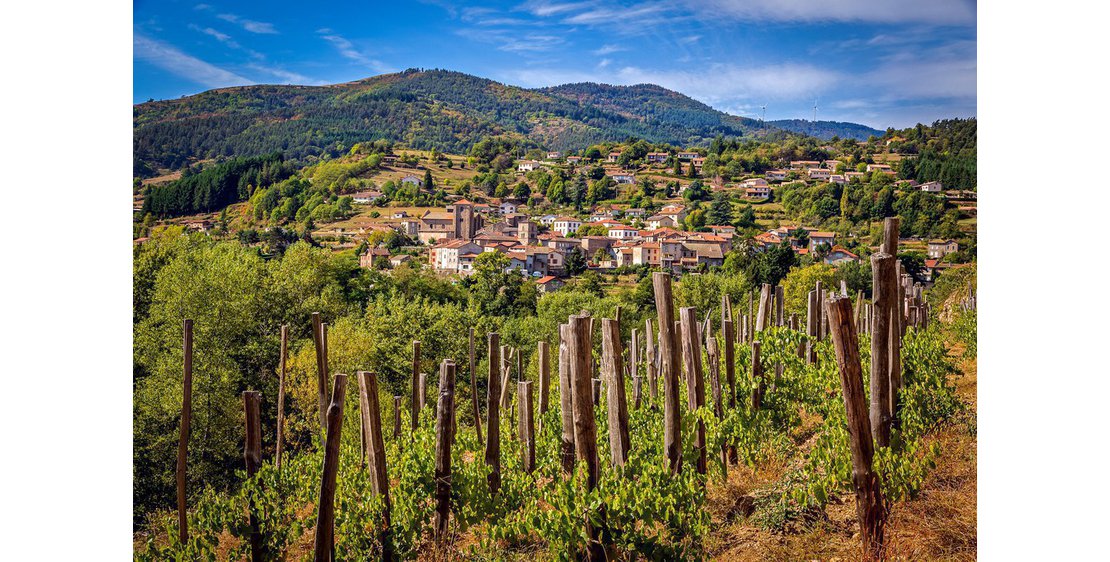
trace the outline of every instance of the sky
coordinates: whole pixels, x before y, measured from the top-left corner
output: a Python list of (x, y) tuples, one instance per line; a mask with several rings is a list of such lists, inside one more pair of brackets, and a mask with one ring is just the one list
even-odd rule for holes
[(813, 119), (815, 104), (817, 119), (855, 122), (881, 129), (976, 115), (976, 3), (966, 0), (675, 0), (639, 2), (612, 0), (528, 0), (481, 2), (439, 0), (335, 3), (335, 7), (299, 2), (135, 0), (133, 30), (134, 102), (173, 98), (231, 85), (266, 84), (326, 85), (412, 68), (443, 68), (528, 88), (587, 81), (623, 85), (652, 83), (686, 94), (719, 110), (746, 117), (773, 119)]

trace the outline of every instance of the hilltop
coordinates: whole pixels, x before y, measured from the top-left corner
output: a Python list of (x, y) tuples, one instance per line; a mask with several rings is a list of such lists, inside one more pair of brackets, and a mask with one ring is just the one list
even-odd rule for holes
[(855, 123), (832, 121), (813, 121), (801, 119), (791, 119), (783, 120), (768, 121), (769, 125), (791, 132), (816, 137), (823, 140), (829, 140), (836, 136), (842, 139), (848, 138), (860, 141), (866, 140), (872, 136), (879, 137), (883, 136), (883, 131)]
[(355, 143), (382, 139), (397, 142), (414, 149), (464, 153), (482, 138), (504, 135), (529, 145), (555, 150), (564, 150), (600, 142), (636, 138), (679, 145), (705, 145), (718, 135), (738, 137), (780, 137), (784, 131), (749, 119), (726, 114), (679, 93), (654, 85), (618, 86), (585, 83), (530, 90), (450, 70), (409, 70), (326, 87), (261, 85), (217, 89), (182, 98), (137, 104), (133, 111), (135, 176), (149, 177), (159, 170), (174, 170), (203, 159), (233, 156), (257, 156), (280, 150), (293, 161), (342, 152)]

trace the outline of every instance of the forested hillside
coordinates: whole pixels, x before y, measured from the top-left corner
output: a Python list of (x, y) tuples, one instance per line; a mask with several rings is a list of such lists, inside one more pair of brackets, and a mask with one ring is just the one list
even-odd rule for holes
[(739, 136), (762, 135), (775, 129), (761, 127), (757, 122), (725, 114), (682, 95), (656, 86), (645, 85), (619, 88), (584, 83), (543, 90), (528, 90), (461, 73), (438, 70), (410, 70), (349, 83), (322, 87), (261, 85), (218, 89), (179, 99), (143, 103), (134, 107), (134, 163), (136, 176), (149, 177), (158, 169), (178, 169), (199, 159), (261, 155), (280, 150), (291, 160), (342, 152), (357, 142), (388, 139), (412, 148), (464, 153), (480, 139), (497, 134), (517, 137), (532, 145), (563, 151), (602, 141), (632, 137), (681, 145), (707, 143), (716, 135)]
[(866, 140), (872, 136), (883, 136), (883, 131), (855, 123), (832, 121), (813, 121), (801, 119), (768, 121), (768, 125), (792, 132), (816, 137), (826, 141), (835, 137), (859, 140)]

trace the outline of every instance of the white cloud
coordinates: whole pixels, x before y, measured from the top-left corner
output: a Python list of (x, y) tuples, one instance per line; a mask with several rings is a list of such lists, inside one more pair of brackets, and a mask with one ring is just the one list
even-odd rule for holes
[(682, 44), (686, 44), (693, 43), (698, 41), (703, 37), (700, 35), (693, 35), (685, 37), (679, 39), (678, 42)]
[(892, 0), (684, 0), (689, 9), (696, 10), (704, 16), (718, 18), (723, 16), (748, 21), (804, 22), (811, 23), (826, 22), (923, 23), (951, 25), (971, 25), (976, 21), (976, 8), (974, 2), (967, 0), (896, 1)]
[(368, 67), (376, 72), (383, 73), (391, 71), (390, 67), (381, 61), (368, 56), (356, 48), (351, 41), (337, 34), (328, 33), (323, 29), (318, 31), (323, 39), (334, 46), (338, 51), (340, 55), (348, 59)]
[(625, 47), (615, 45), (607, 44), (591, 52), (599, 56), (603, 56), (617, 52), (629, 50)]
[(276, 67), (267, 66), (255, 63), (249, 63), (247, 68), (279, 78), (283, 84), (314, 85), (324, 85), (328, 83), (326, 82), (314, 79), (301, 74)]
[(192, 24), (188, 26), (191, 29), (210, 36), (230, 47), (234, 49), (238, 49), (242, 47), (229, 35), (221, 32), (210, 27), (200, 28), (202, 27)]
[(276, 34), (278, 33), (273, 24), (264, 22), (260, 22), (242, 18), (234, 14), (220, 14), (216, 16), (222, 20), (237, 24), (243, 27), (247, 31), (258, 34)]
[(518, 8), (527, 11), (534, 15), (544, 17), (576, 10), (592, 5), (590, 2), (551, 2), (544, 0), (534, 0), (525, 3)]
[(212, 88), (254, 84), (255, 82), (239, 75), (225, 70), (187, 54), (169, 44), (135, 33), (133, 39), (133, 46), (135, 58), (149, 63), (184, 78), (207, 87)]
[(604, 68), (608, 67), (611, 63), (611, 59), (605, 58), (603, 58), (598, 62), (597, 67), (600, 68)]
[(862, 81), (876, 90), (885, 99), (960, 98), (975, 99), (977, 94), (977, 85), (976, 81), (977, 65), (975, 57), (969, 58), (949, 58), (918, 60), (901, 59), (886, 63), (861, 77)]

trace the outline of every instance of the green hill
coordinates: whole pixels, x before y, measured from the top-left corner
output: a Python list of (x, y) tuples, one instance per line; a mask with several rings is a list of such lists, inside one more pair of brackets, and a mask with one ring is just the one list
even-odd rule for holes
[(493, 135), (513, 136), (529, 144), (556, 150), (577, 149), (596, 142), (636, 137), (655, 142), (668, 142), (679, 145), (707, 144), (716, 135), (747, 137), (783, 133), (750, 119), (728, 115), (676, 92), (652, 85), (618, 87), (595, 84), (576, 84), (540, 89), (525, 89), (457, 72), (412, 69), (353, 82), (322, 87), (258, 85), (218, 89), (178, 99), (149, 102), (133, 106), (135, 175), (148, 176), (158, 169), (177, 169), (201, 159), (264, 155), (278, 150), (294, 162), (325, 154), (338, 154), (356, 142), (389, 139), (412, 148), (464, 153), (478, 140)]
[(860, 124), (847, 122), (827, 121), (813, 121), (801, 119), (794, 119), (790, 120), (778, 120), (766, 122), (771, 126), (792, 132), (816, 137), (827, 141), (835, 136), (842, 139), (847, 138), (863, 141), (872, 136), (881, 137), (885, 132)]

